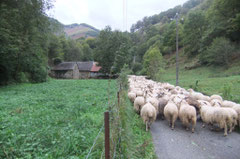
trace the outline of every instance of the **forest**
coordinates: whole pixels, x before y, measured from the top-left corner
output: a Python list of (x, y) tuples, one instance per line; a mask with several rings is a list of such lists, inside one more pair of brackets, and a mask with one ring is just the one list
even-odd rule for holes
[(240, 5), (239, 0), (189, 0), (181, 6), (177, 6), (173, 8), (155, 15), (143, 18), (131, 26), (130, 32), (123, 32), (118, 30), (114, 30), (106, 24), (105, 29), (101, 30), (97, 38), (82, 38), (75, 40), (68, 38), (62, 31), (62, 27), (59, 22), (49, 17), (46, 13), (52, 6), (51, 1), (41, 0), (32, 0), (14, 1), (2, 0), (0, 6), (0, 84), (5, 85), (11, 83), (32, 82), (34, 83), (47, 81), (48, 73), (52, 66), (60, 61), (87, 61), (92, 60), (97, 61), (102, 68), (101, 71), (107, 74), (111, 73), (118, 74), (125, 64), (131, 69), (133, 74), (149, 75), (152, 79), (157, 79), (159, 75), (167, 66), (166, 57), (174, 55), (176, 48), (176, 13), (178, 13), (179, 49), (186, 55), (188, 59), (196, 61), (193, 65), (202, 66), (229, 67), (240, 59)]

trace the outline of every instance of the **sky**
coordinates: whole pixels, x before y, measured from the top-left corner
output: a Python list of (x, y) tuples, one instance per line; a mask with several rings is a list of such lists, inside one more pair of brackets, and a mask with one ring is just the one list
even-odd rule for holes
[(64, 24), (81, 23), (86, 23), (98, 29), (103, 29), (107, 26), (111, 26), (112, 30), (119, 30), (123, 31), (127, 30), (129, 31), (132, 24), (134, 24), (139, 20), (146, 16), (151, 16), (155, 14), (159, 14), (160, 12), (165, 11), (178, 5), (181, 5), (188, 0), (56, 0), (53, 3), (54, 7), (48, 11), (48, 15), (56, 19)]

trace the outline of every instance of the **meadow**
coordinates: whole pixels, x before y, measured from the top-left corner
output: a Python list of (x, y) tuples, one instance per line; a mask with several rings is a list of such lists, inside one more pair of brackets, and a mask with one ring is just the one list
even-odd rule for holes
[[(81, 158), (85, 158), (97, 134), (103, 123), (103, 113), (108, 107), (108, 84), (107, 80), (51, 80), (47, 82), (38, 84), (26, 84), (12, 85), (0, 88), (0, 158)], [(116, 97), (116, 81), (111, 81), (109, 91), (111, 101)], [(101, 149), (94, 154), (99, 157), (99, 153), (101, 154), (102, 150)]]
[[(61, 158), (81, 159), (86, 157), (97, 135), (103, 124), (103, 113), (107, 110), (109, 106), (116, 102), (117, 84), (116, 80), (85, 80), (58, 80), (50, 79), (48, 82), (36, 84), (27, 83), (0, 87), (0, 158), (4, 158), (8, 159), (15, 158), (32, 158), (63, 159)], [(145, 132), (144, 125), (141, 119), (133, 110), (132, 105), (126, 97), (123, 97), (124, 101), (121, 106), (122, 114), (125, 114), (121, 121), (129, 126), (122, 128), (123, 133), (121, 139), (121, 146), (117, 149), (119, 156), (131, 156), (131, 158), (154, 158), (154, 149), (150, 132)], [(88, 158), (99, 159), (104, 151), (104, 134), (102, 131)], [(110, 104), (108, 105), (108, 100)]]
[[(231, 100), (240, 103), (240, 64), (238, 64), (228, 69), (222, 67), (204, 66), (189, 70), (185, 69), (185, 65), (188, 65), (188, 61), (184, 60), (180, 62), (179, 77), (179, 86), (180, 86), (187, 89), (192, 88), (197, 91), (201, 92), (207, 95), (218, 94), (222, 96), (226, 100)], [(159, 81), (164, 82), (168, 82), (172, 84), (176, 85), (176, 69), (175, 65), (173, 65), (169, 67), (160, 75), (160, 77)]]

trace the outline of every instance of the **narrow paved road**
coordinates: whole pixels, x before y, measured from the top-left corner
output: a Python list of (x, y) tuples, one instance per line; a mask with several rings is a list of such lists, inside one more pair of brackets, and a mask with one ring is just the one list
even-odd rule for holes
[(191, 133), (191, 132), (184, 129), (179, 121), (176, 122), (176, 126), (174, 130), (170, 129), (166, 120), (162, 120), (158, 119), (151, 127), (151, 131), (155, 147), (155, 151), (159, 159), (240, 159), (240, 134), (235, 132), (234, 132), (226, 137), (223, 136), (223, 132), (211, 131), (209, 127), (201, 128), (201, 122), (198, 121), (195, 133)]

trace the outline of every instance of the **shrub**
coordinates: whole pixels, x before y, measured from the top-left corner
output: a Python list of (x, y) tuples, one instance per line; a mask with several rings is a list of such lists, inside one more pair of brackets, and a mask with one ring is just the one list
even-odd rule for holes
[(230, 85), (224, 85), (224, 87), (222, 89), (223, 98), (228, 100), (232, 100), (233, 99), (232, 92), (232, 86)]
[(230, 41), (230, 40), (223, 37), (221, 37), (213, 40), (212, 44), (210, 46), (205, 52), (202, 57), (201, 60), (203, 63), (207, 63), (217, 65), (223, 65), (228, 67), (230, 64), (231, 59), (233, 54), (234, 54), (235, 48)]
[(132, 70), (134, 74), (135, 74), (142, 69), (142, 64), (137, 62), (132, 65)]
[(144, 60), (144, 69), (145, 69), (148, 76), (154, 80), (156, 80), (156, 77), (159, 72), (159, 70), (163, 68), (164, 66), (163, 57), (161, 53), (160, 52), (159, 48), (156, 46), (152, 46), (154, 47), (150, 47), (150, 48), (145, 54), (143, 58)]

